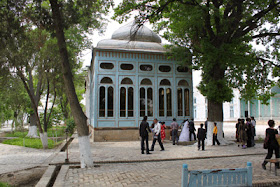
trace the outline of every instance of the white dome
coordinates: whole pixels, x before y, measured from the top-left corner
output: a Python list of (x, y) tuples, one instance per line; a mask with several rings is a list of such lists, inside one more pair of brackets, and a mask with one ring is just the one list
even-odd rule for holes
[(151, 30), (145, 26), (143, 24), (139, 29), (138, 25), (133, 22), (131, 22), (125, 25), (126, 26), (121, 27), (113, 33), (112, 38), (112, 39), (119, 40), (137, 41), (148, 42), (152, 42), (161, 43), (161, 38)]
[(165, 52), (165, 48), (162, 46), (160, 37), (148, 28), (145, 26), (141, 26), (138, 30), (136, 24), (135, 26), (134, 22), (131, 22), (121, 27), (113, 33), (112, 37), (111, 38), (113, 39), (107, 39), (99, 41), (97, 45), (97, 48), (110, 49), (118, 49), (142, 51), (152, 51)]

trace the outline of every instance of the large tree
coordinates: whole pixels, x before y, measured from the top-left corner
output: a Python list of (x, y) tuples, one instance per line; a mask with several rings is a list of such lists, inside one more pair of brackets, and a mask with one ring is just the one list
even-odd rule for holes
[[(73, 62), (72, 54), (69, 50), (69, 41), (74, 38), (74, 40), (79, 38), (86, 39), (86, 33), (90, 32), (94, 29), (102, 29), (104, 19), (103, 15), (107, 13), (112, 4), (112, 0), (83, 1), (73, 0), (69, 1), (59, 0), (42, 1), (44, 0), (36, 0), (27, 2), (28, 6), (26, 6), (28, 16), (34, 25), (48, 29), (54, 35), (57, 40), (57, 45), (59, 49), (61, 67), (67, 99), (70, 105), (72, 116), (73, 116), (77, 127), (80, 150), (81, 167), (93, 166), (93, 162), (90, 147), (89, 136), (89, 131), (87, 123), (87, 118), (84, 113), (78, 99), (73, 81), (73, 74), (72, 70)], [(69, 30), (76, 31), (72, 38), (67, 38), (67, 33)], [(77, 48), (77, 52), (81, 52), (81, 48)], [(82, 45), (86, 43), (83, 41), (79, 40)]]
[[(213, 125), (214, 121), (218, 123), (218, 138), (222, 140), (223, 126), (223, 102), (231, 101), (233, 94), (233, 88), (238, 88), (241, 92), (242, 96), (249, 100), (261, 94), (266, 93), (271, 81), (267, 78), (271, 69), (272, 59), (276, 57), (279, 61), (279, 52), (277, 48), (279, 47), (279, 20), (280, 0), (264, 0), (260, 1), (250, 0), (150, 0), (144, 1), (124, 0), (115, 10), (115, 17), (120, 21), (127, 19), (133, 10), (138, 12), (136, 18), (140, 26), (141, 24), (148, 20), (154, 24), (157, 31), (162, 31), (164, 37), (172, 44), (171, 53), (177, 60), (202, 71), (202, 80), (198, 88), (203, 95), (208, 99), (208, 143), (211, 143)], [(257, 51), (252, 48), (252, 42), (256, 41), (268, 46), (263, 51)]]

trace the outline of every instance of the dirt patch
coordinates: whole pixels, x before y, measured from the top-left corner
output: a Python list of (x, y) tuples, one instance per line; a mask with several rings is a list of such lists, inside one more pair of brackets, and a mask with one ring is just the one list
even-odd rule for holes
[(20, 187), (31, 187), (35, 186), (42, 176), (47, 168), (48, 167), (35, 167), (37, 168), (33, 168), (19, 171), (9, 173), (1, 174), (0, 177), (0, 181), (5, 182), (11, 185), (11, 186)]
[(3, 137), (7, 136), (6, 135), (6, 133), (4, 132), (0, 132), (0, 138)]

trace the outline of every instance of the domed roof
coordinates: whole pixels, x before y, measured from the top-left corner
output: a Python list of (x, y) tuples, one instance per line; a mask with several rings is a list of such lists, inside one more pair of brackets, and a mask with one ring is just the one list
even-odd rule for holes
[(112, 38), (112, 39), (121, 40), (137, 41), (148, 42), (152, 42), (161, 43), (161, 38), (151, 30), (145, 26), (143, 24), (139, 29), (139, 27), (135, 22), (131, 22), (121, 27), (113, 33)]
[(138, 51), (161, 52), (165, 52), (165, 48), (162, 46), (161, 42), (161, 38), (151, 30), (145, 26), (144, 25), (139, 28), (138, 25), (133, 22), (131, 22), (121, 27), (113, 33), (111, 39), (107, 39), (99, 41), (97, 45), (97, 48), (108, 49), (118, 49), (131, 50)]

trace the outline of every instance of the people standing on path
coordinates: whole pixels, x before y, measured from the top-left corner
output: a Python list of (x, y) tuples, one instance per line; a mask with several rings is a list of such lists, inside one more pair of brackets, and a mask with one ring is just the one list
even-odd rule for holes
[(252, 115), (251, 119), (252, 127), (252, 136), (251, 140), (252, 142), (252, 146), (255, 146), (255, 142), (254, 138), (256, 135), (256, 121)]
[(166, 136), (166, 131), (165, 133), (166, 126), (164, 121), (162, 122), (161, 123), (161, 139), (163, 143), (164, 141), (164, 140)]
[(205, 143), (206, 133), (206, 129), (203, 128), (203, 124), (200, 124), (200, 129), (199, 127), (197, 135), (198, 141), (198, 150), (200, 150), (200, 146), (202, 145), (202, 151), (206, 150), (205, 149)]
[(217, 127), (217, 123), (214, 123), (213, 136), (213, 144), (214, 146), (216, 142), (218, 145), (220, 145), (220, 143), (217, 137), (218, 130)]
[(208, 117), (207, 120), (205, 122), (206, 137), (205, 137), (207, 140), (207, 136), (208, 126)]
[(245, 120), (243, 119), (242, 118), (239, 126), (239, 141), (241, 144), (243, 149), (246, 149), (247, 138), (247, 134), (246, 130), (247, 132), (247, 127), (245, 123)]
[[(276, 158), (279, 158), (279, 145), (277, 141), (278, 136), (279, 138), (278, 131), (274, 128), (275, 124), (274, 120), (269, 120), (268, 122), (269, 128), (266, 129), (266, 136), (264, 144), (264, 148), (265, 146), (268, 150), (267, 156), (264, 158), (267, 159), (271, 159), (274, 151), (275, 153)], [(262, 167), (265, 171), (266, 169), (266, 164), (268, 163), (265, 159), (264, 161), (262, 164)], [(276, 166), (279, 170), (279, 163), (275, 163)]]
[(192, 135), (193, 135), (195, 142), (196, 140), (195, 130), (196, 131), (194, 124), (194, 119), (190, 119), (192, 120), (189, 122), (189, 133), (190, 131), (189, 136), (189, 140), (192, 141)]
[(186, 142), (190, 141), (190, 135), (189, 137), (190, 132), (189, 127), (189, 123), (188, 118), (185, 122), (180, 135), (179, 138), (179, 142)]
[(173, 145), (175, 145), (175, 141), (176, 139), (176, 144), (178, 144), (178, 138), (179, 140), (178, 135), (179, 124), (176, 122), (176, 118), (174, 118), (172, 123), (171, 124), (170, 129), (171, 127), (172, 133), (172, 137)]
[(161, 130), (161, 126), (157, 119), (154, 119), (154, 135), (153, 144), (152, 142), (151, 150), (149, 151), (154, 151), (154, 147), (157, 140), (161, 148), (161, 151), (164, 151), (164, 147), (161, 141), (161, 133), (160, 135)]
[[(235, 129), (236, 127), (236, 141), (239, 142), (239, 128), (241, 121), (241, 119), (239, 118), (237, 123), (236, 124)], [(238, 145), (239, 147), (239, 144)]]
[(139, 132), (141, 139), (141, 153), (144, 154), (144, 148), (145, 150), (144, 143), (145, 141), (146, 143), (146, 154), (152, 154), (150, 153), (149, 153), (148, 138), (148, 133), (152, 131), (151, 130), (149, 127), (149, 123), (147, 121), (147, 116), (144, 116), (144, 117), (140, 125)]
[(252, 147), (252, 125), (251, 120), (252, 119), (248, 118), (246, 120), (247, 132), (246, 130), (247, 136), (247, 147)]

